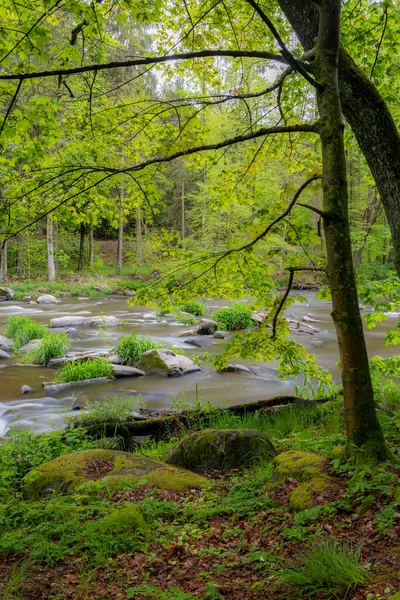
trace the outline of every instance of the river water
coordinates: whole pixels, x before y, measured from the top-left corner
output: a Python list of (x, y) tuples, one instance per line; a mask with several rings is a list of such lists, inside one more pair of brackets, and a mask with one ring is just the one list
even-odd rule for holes
[[(14, 423), (38, 432), (61, 426), (65, 412), (70, 411), (74, 400), (83, 396), (89, 402), (117, 396), (140, 396), (147, 407), (154, 409), (169, 408), (174, 399), (188, 398), (194, 400), (197, 390), (198, 396), (220, 406), (249, 402), (276, 395), (294, 393), (293, 382), (280, 380), (276, 375), (273, 366), (249, 361), (234, 361), (251, 367), (257, 374), (253, 376), (236, 374), (219, 374), (210, 366), (202, 366), (202, 372), (176, 378), (166, 378), (155, 375), (136, 378), (117, 379), (107, 383), (64, 391), (53, 398), (46, 398), (42, 388), (42, 381), (51, 381), (54, 376), (54, 370), (38, 367), (14, 366), (15, 360), (0, 360), (0, 436)], [(4, 322), (11, 315), (25, 315), (47, 324), (53, 317), (69, 315), (112, 315), (124, 320), (121, 326), (104, 331), (94, 328), (78, 327), (78, 338), (72, 341), (72, 351), (110, 349), (117, 344), (120, 337), (135, 331), (139, 334), (145, 334), (173, 347), (184, 348), (187, 356), (205, 352), (220, 352), (226, 340), (215, 340), (207, 349), (190, 346), (178, 334), (186, 327), (173, 321), (156, 321), (148, 319), (146, 313), (153, 312), (147, 307), (128, 307), (127, 297), (107, 297), (103, 298), (67, 298), (58, 305), (34, 305), (27, 302), (5, 302), (0, 304), (0, 332), (4, 331)], [(308, 351), (317, 355), (319, 363), (330, 370), (337, 381), (340, 377), (336, 367), (338, 351), (334, 329), (330, 314), (330, 303), (316, 300), (312, 292), (303, 292), (302, 296), (307, 297), (307, 303), (295, 303), (286, 311), (298, 319), (310, 312), (323, 322), (312, 324), (320, 330), (317, 334), (294, 333), (294, 338), (305, 346)], [(396, 325), (394, 317), (365, 333), (370, 356), (378, 354), (385, 356), (398, 354), (396, 347), (383, 345), (386, 331)], [(207, 300), (208, 317), (220, 306), (226, 305), (225, 301)], [(35, 389), (29, 395), (21, 396), (19, 390), (24, 383)]]

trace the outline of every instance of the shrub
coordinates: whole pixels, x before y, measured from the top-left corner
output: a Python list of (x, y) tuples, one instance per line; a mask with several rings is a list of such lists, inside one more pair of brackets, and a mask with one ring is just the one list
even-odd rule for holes
[(218, 323), (219, 327), (224, 330), (230, 331), (235, 330), (242, 330), (250, 327), (253, 325), (252, 314), (252, 310), (244, 304), (239, 303), (228, 307), (223, 307), (218, 309), (214, 312), (213, 317)]
[(157, 342), (148, 336), (139, 336), (134, 332), (128, 336), (122, 336), (119, 343), (115, 350), (116, 354), (121, 358), (121, 364), (126, 365), (132, 365), (138, 363), (143, 353), (149, 350), (164, 347), (161, 343)]
[(7, 319), (5, 331), (5, 335), (13, 339), (13, 349), (18, 350), (25, 344), (34, 339), (39, 339), (44, 337), (48, 331), (47, 327), (43, 324), (39, 323), (28, 317), (24, 316), (14, 316)]
[(207, 313), (206, 307), (201, 301), (195, 300), (189, 300), (185, 305), (181, 307), (181, 310), (187, 313), (189, 313), (196, 316), (203, 316)]
[(359, 563), (359, 550), (353, 551), (350, 547), (333, 542), (329, 542), (322, 544), (314, 545), (307, 553), (302, 556), (302, 564), (283, 570), (281, 574), (281, 585), (291, 590), (295, 594), (303, 595), (307, 597), (330, 598), (336, 597), (345, 598), (353, 587), (365, 583), (367, 579), (367, 572)]
[(25, 357), (25, 361), (44, 366), (46, 366), (51, 359), (58, 356), (62, 356), (70, 347), (71, 343), (66, 333), (56, 333), (48, 332), (43, 338), (38, 346), (27, 353)]
[(97, 358), (84, 361), (77, 361), (64, 363), (57, 373), (56, 378), (56, 382), (63, 383), (81, 381), (88, 379), (106, 377), (113, 377), (113, 367), (105, 358)]
[(106, 398), (102, 401), (97, 401), (89, 405), (84, 407), (79, 412), (74, 412), (66, 417), (67, 421), (83, 427), (87, 427), (94, 424), (110, 422), (119, 423), (131, 420), (134, 412), (142, 407), (142, 401), (140, 397), (122, 396), (115, 396), (111, 398)]

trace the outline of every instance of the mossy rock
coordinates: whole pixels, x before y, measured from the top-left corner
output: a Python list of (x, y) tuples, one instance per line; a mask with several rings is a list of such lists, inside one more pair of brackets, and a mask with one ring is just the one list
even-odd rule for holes
[(311, 508), (315, 504), (315, 497), (335, 486), (334, 479), (324, 474), (320, 474), (320, 475), (313, 477), (308, 481), (302, 483), (289, 494), (289, 509), (296, 512)]
[(211, 469), (224, 471), (235, 468), (248, 467), (267, 459), (271, 459), (278, 453), (266, 433), (257, 430), (243, 429), (244, 430), (230, 429), (224, 430), (210, 429), (192, 433), (182, 439), (175, 448), (171, 450), (166, 459), (166, 463), (186, 468), (199, 474)]
[(284, 481), (288, 476), (302, 482), (307, 481), (324, 473), (324, 469), (328, 464), (327, 458), (311, 452), (295, 450), (291, 450), (279, 454), (275, 459), (275, 469), (272, 478), (273, 481)]
[(209, 483), (206, 479), (188, 471), (171, 466), (144, 456), (139, 456), (126, 452), (101, 449), (92, 449), (64, 455), (43, 464), (30, 471), (24, 478), (22, 482), (23, 495), (28, 499), (41, 497), (52, 492), (61, 493), (70, 493), (83, 484), (107, 480), (108, 485), (118, 487), (119, 483), (132, 479), (132, 484), (139, 483), (147, 484), (176, 491), (181, 491), (187, 488), (201, 486)]
[(117, 533), (123, 530), (146, 530), (146, 523), (140, 508), (138, 505), (133, 504), (124, 507), (115, 509), (110, 512), (110, 514), (97, 523), (103, 532)]

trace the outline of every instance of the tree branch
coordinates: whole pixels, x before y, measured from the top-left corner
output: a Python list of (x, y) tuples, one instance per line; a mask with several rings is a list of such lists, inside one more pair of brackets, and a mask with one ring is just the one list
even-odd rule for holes
[(311, 205), (307, 204), (299, 203), (298, 205), (309, 209), (319, 215), (323, 218), (327, 217), (326, 216), (326, 212)]
[(0, 130), (0, 137), (4, 129), (6, 122), (19, 93), (20, 90), (23, 83), (21, 79), (18, 83), (16, 90), (10, 102), (3, 120)]
[(57, 69), (53, 70), (29, 73), (21, 73), (0, 75), (0, 80), (14, 80), (37, 79), (58, 76), (70, 75), (93, 71), (98, 71), (125, 67), (129, 67), (170, 62), (180, 60), (187, 60), (196, 58), (219, 57), (244, 58), (257, 58), (274, 61), (286, 64), (287, 60), (283, 56), (269, 52), (256, 51), (226, 50), (204, 50), (199, 51), (154, 57), (148, 57), (124, 61), (117, 61), (100, 64), (95, 64), (65, 69)]

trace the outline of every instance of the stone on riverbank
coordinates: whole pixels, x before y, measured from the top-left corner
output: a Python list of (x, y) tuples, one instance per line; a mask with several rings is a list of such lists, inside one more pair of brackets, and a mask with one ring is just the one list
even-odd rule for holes
[(42, 304), (60, 304), (62, 300), (59, 300), (52, 295), (50, 294), (43, 294), (38, 297), (37, 302), (37, 303)]
[(134, 487), (139, 483), (154, 485), (159, 488), (179, 491), (189, 488), (202, 486), (208, 483), (206, 479), (194, 473), (149, 458), (145, 456), (139, 456), (125, 452), (102, 449), (94, 449), (66, 454), (43, 464), (30, 471), (23, 479), (22, 486), (24, 496), (28, 499), (39, 498), (53, 492), (70, 493), (84, 483), (96, 489), (97, 485), (94, 481), (106, 479), (108, 486), (118, 487), (119, 482), (124, 482), (124, 489), (129, 480)]
[(0, 349), (0, 359), (11, 359), (12, 357), (9, 353), (2, 349)]
[(11, 289), (7, 287), (1, 286), (0, 289), (0, 302), (5, 301), (11, 301), (13, 298), (15, 294), (15, 292)]
[(9, 338), (6, 337), (2, 335), (0, 335), (0, 349), (7, 351), (9, 351), (11, 350), (13, 341)]
[(196, 327), (195, 329), (197, 334), (202, 335), (211, 335), (215, 333), (216, 330), (217, 332), (218, 327), (218, 323), (215, 321), (211, 319), (206, 319), (202, 318), (199, 323)]
[(183, 376), (194, 372), (201, 371), (200, 367), (193, 362), (190, 358), (177, 354), (171, 350), (163, 348), (165, 349), (154, 349), (146, 351), (142, 356), (140, 365), (146, 373), (152, 373), (170, 377)]
[(42, 384), (46, 394), (46, 396), (51, 396), (67, 389), (75, 387), (80, 387), (102, 383), (112, 381), (112, 379), (107, 377), (101, 377), (99, 378), (95, 378), (79, 381), (63, 383), (49, 382), (43, 382)]
[(37, 348), (40, 344), (42, 340), (40, 339), (35, 339), (31, 340), (22, 346), (21, 345), (20, 352), (22, 353), (26, 353), (31, 350)]
[(233, 429), (225, 430), (215, 430), (211, 429), (194, 432), (183, 438), (176, 447), (171, 450), (166, 458), (166, 462), (173, 465), (183, 467), (198, 473), (203, 473), (210, 469), (225, 471), (230, 469), (251, 466), (265, 459), (272, 459), (277, 453), (274, 446), (268, 436), (263, 432), (249, 429), (237, 430)]
[(98, 327), (103, 326), (114, 327), (119, 325), (119, 320), (114, 316), (94, 316), (90, 317), (74, 316), (66, 316), (62, 317), (53, 318), (50, 322), (50, 328), (71, 327), (87, 326), (94, 327)]
[(114, 375), (117, 378), (133, 377), (144, 376), (145, 372), (141, 370), (134, 367), (121, 365), (117, 364), (112, 364)]

